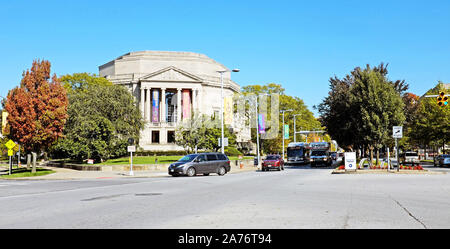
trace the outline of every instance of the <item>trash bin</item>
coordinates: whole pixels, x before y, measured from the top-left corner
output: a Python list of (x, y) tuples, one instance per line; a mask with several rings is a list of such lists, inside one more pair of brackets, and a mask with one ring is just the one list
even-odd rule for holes
[(258, 164), (258, 158), (256, 157), (254, 157), (254, 165), (257, 166)]

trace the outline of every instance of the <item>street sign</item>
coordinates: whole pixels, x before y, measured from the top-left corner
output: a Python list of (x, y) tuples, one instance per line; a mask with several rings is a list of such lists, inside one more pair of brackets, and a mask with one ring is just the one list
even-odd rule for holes
[[(228, 138), (224, 138), (224, 146), (228, 146)], [(221, 138), (219, 138), (218, 141), (218, 146), (222, 147), (220, 146), (222, 146), (221, 143)]]
[(393, 138), (402, 138), (403, 136), (403, 130), (402, 132), (403, 127), (401, 126), (394, 126), (393, 129)]
[(136, 150), (136, 146), (128, 146), (127, 149), (128, 152), (135, 152)]
[(8, 149), (8, 156), (13, 156), (14, 155), (14, 151), (12, 149)]
[(356, 152), (346, 152), (344, 153), (345, 163), (345, 170), (355, 170), (357, 169)]
[(12, 140), (8, 140), (10, 141), (6, 142), (5, 146), (9, 149), (10, 149), (10, 150), (16, 146), (16, 145)]

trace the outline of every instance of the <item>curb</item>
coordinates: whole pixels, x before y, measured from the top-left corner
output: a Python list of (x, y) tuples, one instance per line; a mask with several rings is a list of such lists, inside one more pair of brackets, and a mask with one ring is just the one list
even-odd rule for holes
[(336, 169), (331, 172), (331, 174), (393, 174), (414, 175), (441, 175), (446, 174), (446, 172), (442, 172), (423, 170), (404, 170), (396, 171), (398, 170), (393, 171), (381, 170), (358, 170), (354, 171), (336, 170)]

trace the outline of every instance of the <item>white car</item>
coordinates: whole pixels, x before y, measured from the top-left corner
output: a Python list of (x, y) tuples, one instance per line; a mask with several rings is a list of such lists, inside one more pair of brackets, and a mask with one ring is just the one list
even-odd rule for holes
[(420, 162), (419, 157), (417, 152), (411, 151), (407, 151), (401, 156), (400, 160), (401, 164), (413, 164), (411, 165), (419, 164)]

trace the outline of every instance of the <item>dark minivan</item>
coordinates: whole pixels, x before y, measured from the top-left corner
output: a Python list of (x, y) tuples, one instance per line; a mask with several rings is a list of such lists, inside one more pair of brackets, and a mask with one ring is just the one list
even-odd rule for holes
[(225, 174), (230, 171), (230, 161), (226, 155), (221, 153), (199, 153), (197, 154), (190, 154), (185, 156), (176, 162), (171, 164), (168, 169), (168, 173), (173, 176), (185, 175), (189, 176), (193, 176), (199, 174), (208, 175), (211, 173), (216, 173), (221, 176)]

